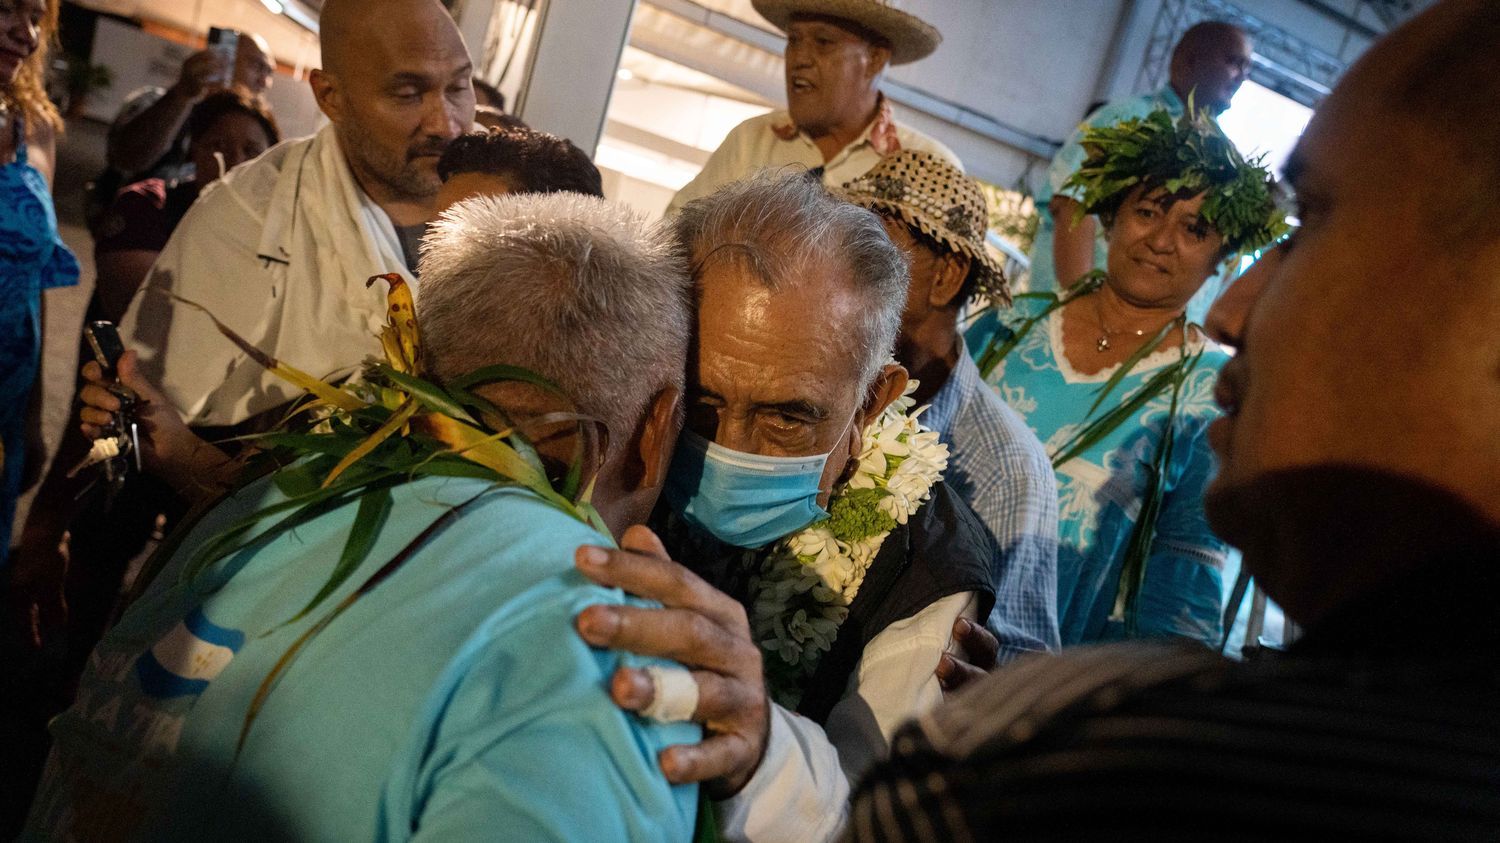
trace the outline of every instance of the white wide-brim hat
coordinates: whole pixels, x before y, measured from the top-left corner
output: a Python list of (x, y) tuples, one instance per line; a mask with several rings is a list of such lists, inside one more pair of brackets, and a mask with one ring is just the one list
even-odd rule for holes
[(753, 8), (784, 33), (795, 14), (818, 15), (848, 20), (886, 39), (891, 45), (891, 64), (911, 63), (930, 55), (941, 44), (942, 36), (936, 28), (913, 15), (899, 9), (900, 0), (752, 0)]

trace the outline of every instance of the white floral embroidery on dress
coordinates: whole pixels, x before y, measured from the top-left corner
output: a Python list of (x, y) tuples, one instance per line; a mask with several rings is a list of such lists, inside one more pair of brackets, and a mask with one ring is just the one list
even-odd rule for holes
[(999, 389), (1002, 400), (1019, 414), (1027, 416), (1035, 412), (1038, 406), (1037, 400), (1029, 396), (1023, 386), (1007, 386), (1003, 381), (1003, 371), (1000, 379), (995, 382), (999, 384)]

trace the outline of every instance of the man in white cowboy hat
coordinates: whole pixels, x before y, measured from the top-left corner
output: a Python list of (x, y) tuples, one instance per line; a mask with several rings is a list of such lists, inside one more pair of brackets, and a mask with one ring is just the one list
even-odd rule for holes
[(731, 131), (697, 176), (674, 196), (666, 212), (671, 216), (686, 203), (714, 192), (718, 187), (765, 169), (799, 164), (820, 175), (823, 183), (833, 188), (869, 171), (882, 157), (904, 148), (931, 152), (959, 165), (957, 157), (939, 142), (895, 121), (889, 102), (877, 88), (886, 66), (914, 62), (934, 52), (942, 36), (933, 26), (897, 8), (900, 0), (751, 0), (756, 10), (786, 35), (785, 74), (788, 108), (748, 119)]
[[(946, 481), (986, 524), (999, 552), (996, 600), (988, 624), (998, 640), (997, 662), (1004, 663), (1028, 651), (1057, 650), (1060, 645), (1056, 612), (1057, 496), (1053, 471), (1044, 447), (1020, 416), (982, 382), (976, 365), (965, 350), (959, 332), (960, 310), (976, 297), (1009, 302), (1009, 284), (998, 261), (984, 246), (988, 206), (978, 184), (941, 158), (911, 149), (890, 155), (867, 174), (845, 185), (841, 192), (849, 201), (878, 213), (889, 237), (909, 255), (910, 283), (896, 348), (897, 359), (920, 384), (913, 397), (918, 406), (930, 405), (920, 418), (950, 447)], [(957, 666), (947, 654), (939, 661), (938, 676), (944, 683)]]

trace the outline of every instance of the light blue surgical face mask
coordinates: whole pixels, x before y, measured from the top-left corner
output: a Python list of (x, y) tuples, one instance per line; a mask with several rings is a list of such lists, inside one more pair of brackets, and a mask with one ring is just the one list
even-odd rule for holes
[(799, 457), (774, 457), (736, 451), (712, 442), (688, 430), (682, 431), (664, 489), (669, 504), (684, 519), (730, 545), (747, 548), (761, 547), (829, 516), (817, 502), (822, 474), (831, 453)]

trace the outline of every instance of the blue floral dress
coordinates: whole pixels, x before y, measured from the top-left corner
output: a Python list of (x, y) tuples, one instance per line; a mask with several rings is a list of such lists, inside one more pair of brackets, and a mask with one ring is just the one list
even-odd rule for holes
[(4, 566), (8, 553), (12, 523), (23, 470), (26, 409), (41, 362), (41, 293), (44, 289), (77, 284), (80, 269), (74, 256), (60, 240), (51, 193), (42, 174), (27, 162), (27, 149), (20, 120), (13, 120), (16, 149), (14, 160), (0, 167), (0, 445), (4, 445), (0, 461), (0, 550), (0, 569)]
[[(1152, 464), (1170, 407), (1170, 389), (1144, 405), (1136, 418), (1120, 425), (1086, 452), (1055, 468), (1059, 495), (1058, 615), (1063, 646), (1123, 638), (1124, 621), (1111, 619), (1129, 539), (1145, 497)], [(1177, 635), (1219, 646), (1222, 570), (1227, 548), (1209, 529), (1203, 510), (1203, 493), (1216, 468), (1205, 430), (1219, 412), (1212, 398), (1214, 381), (1228, 355), (1210, 343), (1182, 388), (1172, 456), (1154, 542), (1137, 602), (1138, 636)], [(1023, 417), (1053, 457), (1082, 426), (1088, 410), (1117, 367), (1086, 375), (1074, 370), (1063, 355), (1061, 310), (1046, 316), (995, 368), (985, 380)], [(965, 335), (971, 352), (977, 356), (1002, 324), (1011, 329), (1045, 309), (1048, 301), (1018, 297), (1015, 307), (999, 318), (992, 312), (979, 319)], [(1171, 347), (1143, 358), (1104, 401), (1100, 414), (1120, 404), (1162, 368), (1177, 361), (1180, 351)]]

